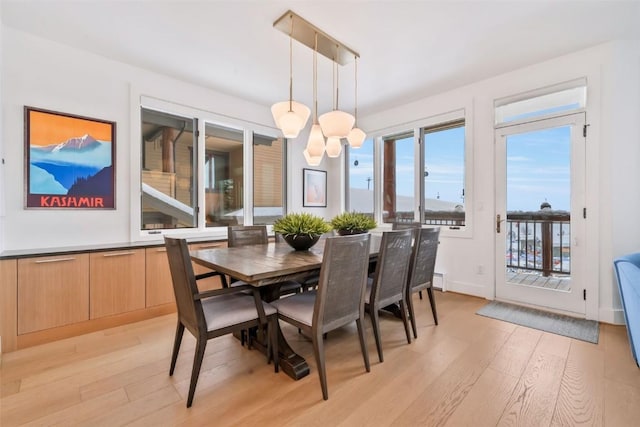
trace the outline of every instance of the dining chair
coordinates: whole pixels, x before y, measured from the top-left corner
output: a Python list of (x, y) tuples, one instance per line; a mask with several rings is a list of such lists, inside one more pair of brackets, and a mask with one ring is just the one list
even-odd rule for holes
[(305, 292), (275, 301), (271, 303), (278, 311), (278, 318), (302, 330), (311, 337), (324, 401), (328, 399), (323, 334), (349, 324), (356, 322), (366, 372), (370, 372), (369, 358), (363, 329), (364, 309), (364, 295), (369, 257), (370, 234), (359, 235), (332, 237), (326, 239), (317, 290)]
[(427, 291), (434, 320), (436, 325), (438, 325), (436, 306), (432, 286), (439, 239), (440, 227), (422, 228), (419, 230), (415, 240), (410, 268), (406, 293), (406, 297), (414, 338), (417, 338), (417, 332), (414, 309), (412, 298), (412, 294), (423, 290)]
[(381, 341), (378, 311), (388, 305), (398, 303), (400, 308), (400, 314), (403, 322), (408, 343), (411, 342), (405, 304), (407, 280), (412, 253), (412, 241), (416, 232), (413, 228), (403, 230), (383, 232), (382, 239), (374, 276), (368, 279), (365, 301), (365, 307), (371, 318), (376, 345), (380, 362), (383, 362), (383, 355)]
[[(268, 364), (273, 357), (275, 372), (278, 372), (277, 315), (276, 309), (267, 303), (263, 303), (256, 288), (249, 285), (211, 290), (199, 292), (196, 281), (201, 277), (194, 275), (188, 247), (185, 239), (165, 237), (165, 242), (177, 308), (177, 324), (169, 374), (173, 375), (185, 327), (196, 339), (196, 346), (190, 384), (186, 406), (191, 407), (208, 339), (210, 339), (252, 327), (263, 327), (268, 324), (267, 331), (268, 341), (267, 358)], [(242, 291), (252, 291), (252, 295), (243, 294)]]
[[(235, 247), (259, 244), (267, 244), (268, 242), (267, 228), (263, 225), (245, 226), (236, 225), (232, 226), (228, 226), (228, 247)], [(282, 296), (301, 292), (302, 288), (301, 283), (291, 280), (280, 283), (279, 291), (279, 295)], [(245, 283), (234, 278), (231, 278), (232, 286), (236, 286), (236, 283), (241, 284)]]

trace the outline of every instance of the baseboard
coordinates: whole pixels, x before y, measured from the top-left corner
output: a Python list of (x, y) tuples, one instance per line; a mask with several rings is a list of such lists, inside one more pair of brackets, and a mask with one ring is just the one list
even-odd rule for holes
[(440, 290), (443, 292), (447, 291), (446, 286), (446, 277), (445, 273), (442, 273), (434, 272), (433, 279), (433, 288)]
[(602, 322), (617, 325), (625, 325), (624, 313), (622, 309), (600, 308), (599, 313), (599, 321)]
[(485, 287), (480, 285), (469, 283), (453, 281), (446, 281), (446, 290), (458, 293), (479, 297), (486, 298), (486, 291)]

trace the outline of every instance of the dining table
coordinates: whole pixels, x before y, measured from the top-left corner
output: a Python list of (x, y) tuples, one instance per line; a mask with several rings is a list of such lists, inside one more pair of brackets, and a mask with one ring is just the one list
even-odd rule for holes
[[(302, 281), (320, 272), (323, 260), (324, 244), (327, 238), (323, 237), (314, 246), (307, 250), (295, 250), (284, 242), (270, 242), (266, 244), (249, 245), (229, 248), (224, 247), (192, 251), (190, 255), (193, 262), (224, 274), (258, 288), (263, 301), (269, 302), (279, 298), (279, 284), (291, 280)], [(296, 380), (300, 379), (309, 374), (309, 367), (304, 358), (295, 352), (287, 342), (279, 325), (278, 327), (278, 346), (280, 366), (285, 373)], [(370, 257), (372, 263), (377, 257), (382, 236), (371, 234)], [(255, 347), (263, 352), (267, 352), (266, 337), (256, 336)]]

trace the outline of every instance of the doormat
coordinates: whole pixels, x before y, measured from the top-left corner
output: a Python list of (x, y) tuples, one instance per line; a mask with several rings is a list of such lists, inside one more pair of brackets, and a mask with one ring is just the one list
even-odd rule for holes
[(548, 312), (527, 307), (495, 301), (491, 301), (475, 313), (483, 316), (505, 321), (519, 325), (536, 329), (596, 344), (598, 343), (599, 333), (599, 324), (597, 321), (574, 318), (569, 316)]

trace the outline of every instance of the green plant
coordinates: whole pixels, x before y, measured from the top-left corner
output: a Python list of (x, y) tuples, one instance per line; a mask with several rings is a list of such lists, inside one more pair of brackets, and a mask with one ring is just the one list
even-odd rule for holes
[(375, 228), (377, 224), (374, 219), (363, 213), (352, 211), (354, 212), (344, 212), (334, 217), (331, 221), (331, 226), (336, 230), (346, 230), (351, 232), (356, 231), (366, 231)]
[(327, 224), (323, 218), (309, 213), (290, 213), (275, 221), (273, 227), (273, 231), (284, 236), (291, 235), (308, 235), (309, 237), (321, 235), (331, 230), (331, 227)]

